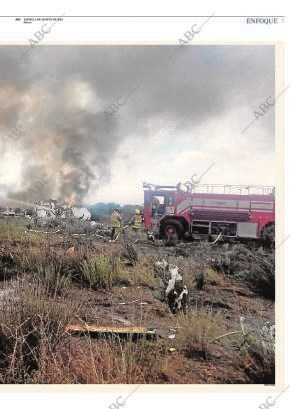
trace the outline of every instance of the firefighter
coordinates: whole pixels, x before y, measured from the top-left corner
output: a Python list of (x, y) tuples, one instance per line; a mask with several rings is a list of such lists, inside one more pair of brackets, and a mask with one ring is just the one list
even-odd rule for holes
[(111, 215), (111, 241), (115, 241), (119, 238), (121, 230), (122, 222), (122, 218), (120, 212), (121, 211), (117, 208), (116, 207)]
[(143, 221), (143, 218), (140, 210), (138, 209), (136, 209), (132, 218), (129, 223), (131, 226), (132, 224), (132, 228), (136, 235), (138, 236), (141, 230), (141, 226)]
[(160, 204), (159, 200), (155, 197), (154, 196), (152, 203), (151, 208), (152, 206), (152, 217), (155, 217), (156, 213), (157, 215), (158, 209), (158, 208)]

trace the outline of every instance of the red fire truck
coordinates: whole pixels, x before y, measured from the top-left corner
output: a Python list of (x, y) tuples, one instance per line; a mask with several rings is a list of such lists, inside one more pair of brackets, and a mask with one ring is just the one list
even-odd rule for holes
[(144, 183), (144, 217), (146, 229), (163, 238), (177, 237), (181, 239), (201, 239), (207, 236), (221, 235), (234, 238), (263, 238), (265, 234), (275, 235), (275, 188), (271, 186), (218, 185), (199, 185), (196, 192), (181, 189), (181, 183), (176, 186), (163, 186)]

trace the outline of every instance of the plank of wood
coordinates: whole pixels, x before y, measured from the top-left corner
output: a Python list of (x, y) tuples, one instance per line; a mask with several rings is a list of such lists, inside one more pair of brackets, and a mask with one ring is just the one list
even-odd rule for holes
[(105, 333), (128, 334), (154, 334), (155, 332), (155, 328), (140, 327), (136, 326), (130, 327), (131, 326), (121, 327), (102, 326), (82, 325), (77, 324), (75, 325), (67, 325), (65, 329), (67, 330), (65, 331), (76, 332), (88, 332)]

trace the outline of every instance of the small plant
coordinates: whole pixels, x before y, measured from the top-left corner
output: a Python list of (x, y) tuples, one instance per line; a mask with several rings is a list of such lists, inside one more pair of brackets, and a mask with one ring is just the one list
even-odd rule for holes
[(213, 339), (217, 336), (222, 334), (222, 328), (224, 330), (224, 322), (220, 313), (213, 312), (212, 309), (190, 309), (186, 314), (179, 317), (178, 322), (179, 326), (182, 327), (179, 332), (179, 336), (180, 342), (184, 351), (187, 356), (201, 358), (207, 360), (209, 356), (211, 341)]
[(122, 247), (121, 256), (125, 261), (128, 265), (134, 266), (137, 263), (138, 259), (138, 255), (136, 250), (133, 244), (127, 239), (128, 240), (123, 240)]
[(53, 297), (60, 296), (67, 292), (70, 287), (71, 283), (71, 275), (67, 273), (66, 274), (57, 269), (53, 265), (47, 266), (47, 265), (41, 267), (38, 272), (36, 279), (44, 285), (47, 293)]
[(128, 276), (133, 283), (133, 284), (138, 285), (136, 284), (142, 285), (149, 286), (147, 287), (153, 288), (157, 287), (158, 284), (153, 272), (151, 265), (145, 262), (139, 261), (132, 269), (128, 275)]
[(16, 265), (12, 252), (8, 250), (10, 249), (4, 248), (0, 248), (0, 281), (3, 281), (11, 278), (15, 275), (17, 274)]
[(215, 271), (220, 272), (241, 282), (253, 291), (266, 298), (273, 300), (275, 299), (275, 255), (274, 251), (268, 252), (261, 250), (256, 252), (256, 253), (244, 245), (240, 244), (233, 245), (232, 251), (231, 251), (226, 254), (220, 254), (209, 263), (210, 265)]
[(251, 383), (260, 384), (275, 384), (275, 350), (267, 346), (266, 345), (262, 337), (261, 337), (256, 334), (252, 334), (247, 337), (247, 341), (242, 348), (240, 352), (241, 359), (242, 365)]
[(87, 282), (91, 288), (96, 290), (102, 288), (107, 288), (111, 287), (119, 281), (119, 266), (117, 260), (114, 258), (95, 258), (90, 260), (86, 260), (81, 263), (81, 272), (83, 281)]
[(194, 281), (195, 285), (198, 290), (203, 290), (204, 288), (205, 282), (205, 278), (204, 271), (202, 270), (198, 271), (197, 272), (195, 275), (195, 277)]

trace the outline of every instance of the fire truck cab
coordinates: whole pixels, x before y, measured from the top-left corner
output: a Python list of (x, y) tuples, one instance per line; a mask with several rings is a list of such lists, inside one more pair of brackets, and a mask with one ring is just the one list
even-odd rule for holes
[(196, 193), (190, 190), (182, 190), (181, 184), (174, 186), (163, 186), (144, 183), (144, 217), (146, 229), (153, 232), (157, 236), (164, 238), (176, 236), (180, 239), (201, 239), (207, 236), (221, 235), (227, 237), (236, 237), (257, 239), (261, 237), (267, 229), (275, 230), (275, 189), (271, 186), (216, 185), (199, 185)]

